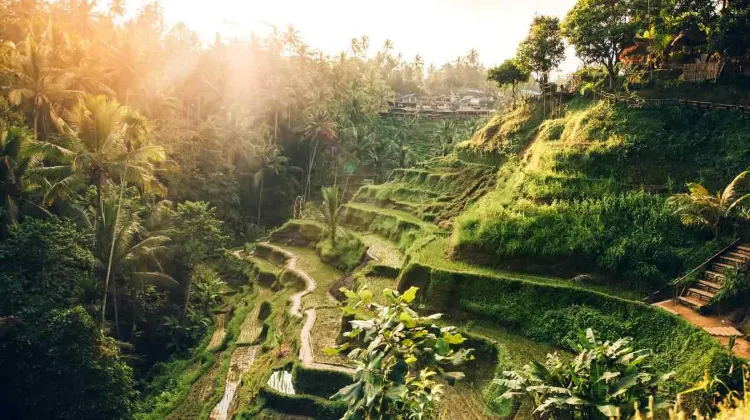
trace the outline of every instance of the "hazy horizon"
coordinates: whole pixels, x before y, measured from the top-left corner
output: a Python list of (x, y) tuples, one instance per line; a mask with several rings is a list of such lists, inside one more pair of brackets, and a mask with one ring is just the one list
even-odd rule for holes
[[(419, 53), (427, 64), (440, 65), (468, 52), (473, 47), (479, 52), (480, 61), (488, 68), (514, 56), (517, 45), (526, 35), (535, 13), (563, 17), (572, 6), (574, 0), (540, 0), (524, 2), (505, 0), (421, 0), (403, 1), (385, 0), (373, 5), (362, 2), (362, 8), (341, 0), (321, 0), (317, 2), (294, 0), (279, 0), (275, 2), (219, 0), (208, 2), (187, 2), (183, 0), (161, 0), (167, 25), (183, 22), (198, 33), (204, 43), (212, 42), (217, 32), (225, 39), (248, 37), (252, 31), (259, 35), (270, 33), (271, 24), (283, 31), (289, 23), (295, 26), (304, 42), (329, 54), (335, 54), (348, 48), (352, 38), (367, 35), (370, 39), (372, 53), (381, 47), (386, 39), (393, 40), (396, 53), (402, 53), (408, 62)], [(566, 60), (560, 67), (564, 74), (575, 70), (580, 62), (569, 48)], [(130, 13), (135, 13), (146, 1), (136, 0), (127, 5)]]

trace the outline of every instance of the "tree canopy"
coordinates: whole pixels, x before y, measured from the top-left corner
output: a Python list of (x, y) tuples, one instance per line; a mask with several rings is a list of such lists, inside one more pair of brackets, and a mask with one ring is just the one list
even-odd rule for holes
[(545, 84), (549, 82), (549, 73), (560, 65), (565, 55), (565, 51), (559, 19), (557, 17), (540, 15), (535, 17), (532, 22), (527, 37), (518, 45), (517, 56), (518, 63), (527, 70), (536, 74), (538, 82)]

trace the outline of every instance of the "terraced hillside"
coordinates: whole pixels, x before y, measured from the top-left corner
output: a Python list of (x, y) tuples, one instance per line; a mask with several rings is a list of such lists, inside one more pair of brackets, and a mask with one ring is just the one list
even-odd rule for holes
[[(342, 320), (339, 287), (359, 288), (366, 285), (377, 295), (383, 289), (419, 286), (418, 311), (446, 313), (445, 323), (459, 326), (482, 355), (466, 367), (467, 379), (455, 387), (448, 387), (438, 411), (443, 419), (529, 418), (531, 407), (496, 402), (501, 390), (491, 383), (497, 372), (542, 359), (550, 349), (565, 352), (567, 343), (585, 328), (595, 328), (604, 339), (632, 336), (637, 347), (654, 349), (657, 370), (676, 370), (676, 380), (664, 390), (673, 393), (701, 378), (705, 370), (728, 371), (730, 360), (726, 351), (705, 332), (666, 311), (640, 302), (648, 289), (634, 287), (631, 281), (615, 281), (603, 271), (592, 270), (586, 255), (553, 253), (571, 236), (593, 229), (590, 224), (571, 225), (565, 214), (580, 213), (608, 204), (612, 209), (595, 215), (599, 222), (613, 211), (626, 212), (627, 223), (619, 221), (612, 237), (622, 234), (629, 241), (671, 245), (664, 232), (681, 232), (679, 238), (696, 247), (695, 255), (679, 254), (686, 262), (710, 252), (721, 243), (706, 242), (699, 235), (676, 225), (665, 231), (655, 225), (672, 221), (654, 208), (654, 202), (663, 204), (664, 198), (635, 185), (636, 168), (617, 166), (633, 176), (620, 179), (568, 169), (600, 158), (623, 145), (611, 135), (605, 140), (580, 140), (582, 134), (599, 137), (603, 131), (590, 127), (612, 112), (597, 104), (573, 103), (562, 121), (547, 121), (536, 127), (532, 117), (497, 132), (509, 136), (511, 148), (491, 152), (502, 155), (500, 167), (464, 161), (459, 156), (477, 162), (490, 160), (471, 157), (482, 144), (459, 148), (459, 153), (412, 169), (396, 170), (385, 184), (363, 186), (341, 210), (339, 247), (330, 246), (324, 225), (312, 220), (293, 220), (272, 233), (266, 242), (251, 244), (237, 254), (252, 265), (253, 288), (233, 296), (225, 324), (226, 333), (220, 344), (200, 350), (190, 363), (183, 363), (179, 388), (156, 413), (174, 418), (339, 418), (345, 407), (327, 399), (350, 381), (351, 365), (343, 357), (326, 355), (323, 349), (339, 342), (346, 325)], [(634, 255), (626, 241), (620, 254), (609, 248), (597, 251), (604, 259), (618, 257), (644, 271), (650, 262), (658, 268), (674, 254)], [(560, 205), (567, 213), (548, 216), (545, 233), (530, 230), (542, 212), (556, 211)], [(635, 222), (657, 235), (649, 241), (628, 233)], [(549, 244), (530, 255), (525, 241), (536, 243), (545, 237)], [(591, 247), (604, 246), (597, 236), (587, 237)]]
[[(684, 228), (666, 206), (664, 195), (672, 177), (686, 180), (696, 172), (685, 167), (696, 164), (700, 157), (685, 166), (674, 164), (665, 174), (650, 160), (642, 160), (642, 169), (634, 161), (618, 162), (634, 147), (630, 142), (645, 142), (650, 151), (666, 139), (641, 139), (641, 132), (655, 128), (656, 114), (628, 138), (622, 119), (644, 111), (613, 108), (579, 99), (569, 104), (565, 118), (543, 122), (534, 110), (517, 112), (489, 123), (501, 125), (481, 131), (478, 138), (460, 146), (457, 155), (475, 162), (489, 162), (485, 155), (495, 153), (503, 164), (495, 168), (462, 161), (455, 156), (414, 169), (395, 171), (386, 184), (363, 187), (346, 209), (344, 223), (354, 231), (379, 234), (395, 243), (405, 255), (398, 281), (399, 290), (419, 285), (425, 310), (447, 311), (456, 320), (513, 333), (547, 345), (563, 346), (581, 330), (592, 326), (608, 339), (632, 335), (637, 346), (655, 350), (657, 368), (677, 370), (677, 382), (671, 385), (673, 391), (700, 378), (706, 368), (728, 367), (727, 352), (705, 332), (671, 314), (640, 302), (648, 293), (679, 272), (722, 246), (722, 241), (707, 242), (700, 232)], [(467, 187), (474, 178), (477, 194), (464, 201), (458, 213), (434, 211), (442, 203), (455, 203), (455, 192)], [(479, 179), (478, 172), (492, 174), (496, 181)], [(642, 284), (633, 278), (651, 273)], [(714, 179), (723, 179), (724, 173), (713, 172)], [(702, 144), (715, 151), (724, 146)], [(568, 246), (567, 254), (555, 251)], [(611, 264), (612, 270), (596, 267)], [(591, 254), (578, 253), (578, 247)]]

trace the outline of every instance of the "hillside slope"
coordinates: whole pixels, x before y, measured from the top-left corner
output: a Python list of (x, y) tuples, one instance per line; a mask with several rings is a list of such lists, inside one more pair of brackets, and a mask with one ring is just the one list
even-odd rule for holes
[(455, 258), (513, 269), (569, 277), (585, 273), (589, 280), (623, 284), (645, 291), (655, 290), (721, 246), (721, 241), (710, 241), (706, 233), (681, 226), (678, 218), (665, 203), (669, 194), (683, 191), (686, 182), (699, 182), (711, 189), (721, 188), (738, 173), (750, 166), (750, 116), (724, 111), (704, 112), (678, 107), (655, 109), (631, 109), (577, 97), (567, 104), (563, 118), (541, 121), (537, 105), (525, 105), (506, 116), (495, 118), (471, 140), (458, 146), (459, 154), (501, 153), (506, 161), (499, 171), (496, 188), (458, 218), (450, 241), (451, 253)]

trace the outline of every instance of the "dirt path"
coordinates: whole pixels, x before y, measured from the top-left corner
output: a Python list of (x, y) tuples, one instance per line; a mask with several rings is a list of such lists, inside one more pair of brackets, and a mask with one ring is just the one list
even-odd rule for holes
[(303, 297), (313, 292), (317, 287), (316, 281), (304, 271), (295, 267), (299, 258), (296, 255), (287, 261), (286, 266), (287, 270), (295, 272), (299, 277), (303, 278), (306, 284), (306, 289), (291, 296), (289, 300), (291, 301), (290, 314), (301, 319), (302, 315), (300, 310), (301, 306), (301, 301)]
[(224, 393), (222, 398), (209, 415), (209, 420), (227, 420), (229, 408), (234, 398), (241, 381), (242, 374), (249, 370), (252, 365), (259, 346), (245, 346), (235, 348), (230, 359), (230, 367), (227, 376)]
[[(688, 307), (679, 303), (671, 299), (661, 302), (655, 303), (654, 305), (684, 319), (700, 328), (723, 327), (729, 327), (733, 326), (730, 320), (723, 317), (702, 315)], [(736, 340), (734, 351), (736, 355), (745, 359), (750, 359), (750, 342), (741, 338)], [(723, 337), (711, 336), (716, 340), (722, 343), (723, 346), (728, 346), (729, 341), (729, 337)]]
[[(317, 314), (315, 308), (310, 308), (304, 312), (307, 317), (301, 331), (300, 336), (301, 342), (300, 347), (299, 358), (306, 367), (322, 369), (334, 370), (350, 374), (354, 374), (354, 369), (340, 365), (319, 363), (314, 362), (314, 353), (312, 349), (311, 338), (311, 332), (316, 320)], [(285, 269), (293, 272), (299, 277), (303, 279), (306, 285), (305, 289), (293, 295), (289, 299), (291, 303), (289, 312), (293, 317), (302, 318), (302, 298), (316, 290), (317, 286), (317, 282), (305, 271), (297, 268), (299, 257), (295, 254), (277, 247), (267, 242), (263, 245), (274, 248), (290, 256), (285, 263)], [(329, 294), (329, 297), (334, 301), (336, 300)]]

